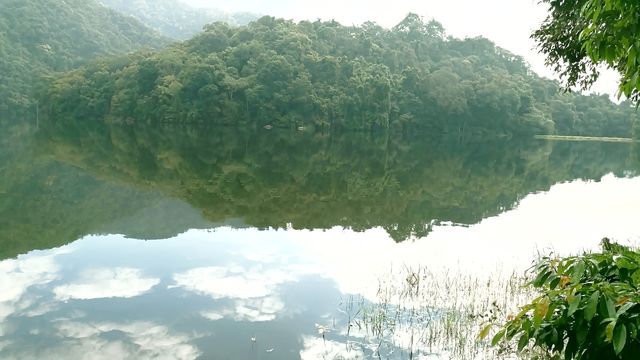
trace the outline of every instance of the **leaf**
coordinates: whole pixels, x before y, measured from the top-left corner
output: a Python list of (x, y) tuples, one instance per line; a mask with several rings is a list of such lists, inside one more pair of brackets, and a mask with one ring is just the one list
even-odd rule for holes
[(620, 324), (620, 326), (617, 326), (614, 331), (613, 336), (613, 344), (616, 355), (619, 355), (623, 350), (626, 344), (627, 330), (625, 325), (624, 324)]
[(518, 350), (519, 352), (523, 350), (527, 345), (529, 341), (529, 335), (526, 333), (524, 333), (520, 338), (518, 342)]
[(577, 310), (580, 304), (581, 298), (581, 294), (577, 294), (573, 296), (570, 298), (569, 303), (568, 315), (570, 316), (574, 314)]
[(531, 284), (535, 287), (541, 287), (546, 281), (550, 276), (552, 273), (551, 271), (547, 270), (539, 273), (535, 280)]
[(550, 340), (552, 344), (557, 344), (559, 339), (559, 335), (557, 330), (554, 326), (551, 331), (551, 336)]
[(632, 283), (637, 285), (640, 284), (640, 271), (635, 271), (631, 276)]
[(547, 320), (551, 320), (551, 319), (554, 314), (556, 307), (558, 307), (558, 304), (554, 302), (551, 302), (551, 300), (549, 300), (550, 306), (549, 304), (548, 309), (545, 318)]
[(629, 302), (627, 302), (618, 309), (616, 313), (616, 317), (618, 317), (623, 314), (627, 312), (629, 309), (635, 305), (635, 303)]
[(493, 324), (488, 324), (481, 330), (478, 336), (478, 337), (480, 340), (484, 340), (488, 335), (490, 331), (493, 326)]
[(539, 328), (542, 322), (542, 321), (547, 314), (548, 310), (549, 310), (550, 300), (550, 299), (546, 297), (542, 299), (536, 304), (536, 307), (534, 313), (534, 327)]
[(617, 318), (617, 316), (615, 306), (613, 299), (606, 297), (604, 300), (607, 312), (606, 315), (609, 317), (613, 318)]
[(491, 342), (491, 345), (494, 346), (503, 338), (506, 332), (506, 330), (501, 330), (494, 336)]
[(630, 299), (630, 297), (626, 296), (622, 296), (624, 297), (619, 298), (615, 305), (619, 306), (628, 303)]
[(607, 342), (611, 342), (613, 338), (614, 329), (616, 325), (616, 321), (612, 321), (606, 326), (605, 331), (605, 338)]
[(594, 317), (597, 310), (597, 308), (599, 297), (599, 291), (595, 291), (590, 297), (587, 303), (586, 307), (584, 311), (584, 318), (588, 321), (590, 321)]
[[(635, 260), (627, 256), (616, 256), (615, 259), (616, 266), (620, 268), (632, 270), (638, 269), (638, 265), (635, 261)], [(632, 83), (635, 82), (633, 78), (631, 80)]]
[(569, 337), (564, 353), (565, 353), (565, 360), (571, 360), (576, 352), (578, 344), (577, 343), (577, 339), (574, 337)]
[(531, 321), (527, 316), (522, 323), (521, 327), (523, 330), (524, 331), (530, 334), (532, 331), (532, 323)]
[(576, 339), (577, 341), (580, 346), (584, 344), (587, 339), (588, 333), (589, 328), (586, 325), (582, 326), (577, 326), (576, 335)]
[(577, 261), (573, 268), (573, 273), (571, 279), (572, 283), (579, 283), (585, 271), (585, 265), (584, 261), (580, 260), (578, 261)]
[(635, 72), (632, 76), (630, 80), (630, 85), (633, 86), (637, 86), (637, 85), (639, 78), (639, 73), (637, 72)]
[(635, 66), (637, 57), (636, 52), (634, 47), (631, 47), (629, 50), (628, 57), (628, 61), (630, 65)]

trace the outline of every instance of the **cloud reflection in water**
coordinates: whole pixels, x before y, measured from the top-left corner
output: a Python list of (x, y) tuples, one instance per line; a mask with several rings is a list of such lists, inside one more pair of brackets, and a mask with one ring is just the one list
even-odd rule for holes
[(129, 298), (141, 295), (145, 293), (161, 281), (156, 278), (145, 278), (139, 269), (131, 268), (102, 268), (100, 269), (91, 269), (84, 272), (81, 276), (79, 281), (73, 283), (61, 285), (54, 288), (53, 292), (58, 300), (65, 301), (71, 299), (80, 299), (84, 300), (104, 298)]

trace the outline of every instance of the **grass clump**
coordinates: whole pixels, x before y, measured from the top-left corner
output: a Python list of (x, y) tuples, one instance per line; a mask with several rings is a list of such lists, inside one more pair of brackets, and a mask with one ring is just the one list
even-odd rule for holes
[(531, 291), (524, 286), (526, 279), (518, 274), (498, 272), (483, 277), (471, 274), (449, 270), (438, 271), (422, 266), (412, 268), (405, 267), (380, 279), (376, 300), (371, 302), (361, 298), (351, 298), (343, 304), (343, 312), (348, 315), (349, 323), (346, 333), (349, 342), (359, 341), (368, 345), (375, 344), (371, 358), (393, 359), (416, 359), (420, 358), (472, 360), (479, 359), (515, 359), (513, 354), (491, 345), (489, 341), (478, 336), (479, 332), (489, 324), (504, 321), (517, 309), (517, 305), (531, 299)]

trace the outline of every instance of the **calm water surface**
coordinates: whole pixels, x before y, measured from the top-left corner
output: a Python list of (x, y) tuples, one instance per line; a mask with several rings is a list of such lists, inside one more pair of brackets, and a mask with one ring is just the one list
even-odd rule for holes
[(447, 358), (446, 350), (418, 351), (397, 338), (374, 342), (366, 329), (349, 330), (356, 298), (359, 305), (379, 303), (382, 282), (404, 283), (407, 269), (423, 269), (447, 276), (487, 277), (527, 268), (537, 253), (571, 253), (596, 248), (602, 236), (637, 244), (640, 240), (640, 176), (640, 152), (628, 144), (554, 143), (535, 141), (478, 141), (427, 137), (358, 134), (328, 135), (282, 131), (116, 126), (89, 123), (53, 123), (39, 128), (15, 127), (4, 130), (0, 139), (0, 359), (269, 359), (366, 358)]

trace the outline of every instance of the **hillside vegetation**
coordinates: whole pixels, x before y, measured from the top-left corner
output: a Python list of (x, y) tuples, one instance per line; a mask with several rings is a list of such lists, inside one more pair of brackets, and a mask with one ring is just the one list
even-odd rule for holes
[(6, 118), (20, 116), (33, 106), (32, 90), (39, 77), (57, 71), (68, 71), (101, 55), (125, 54), (145, 47), (158, 48), (170, 42), (134, 19), (120, 14), (104, 7), (92, 0), (0, 0), (0, 117)]
[(629, 137), (638, 116), (631, 103), (613, 104), (606, 96), (567, 94), (559, 90), (559, 84), (536, 76), (523, 60), (483, 38), (461, 39), (447, 37), (442, 26), (435, 21), (424, 21), (416, 15), (411, 14), (394, 28), (387, 29), (370, 22), (358, 27), (344, 26), (336, 22), (296, 22), (266, 17), (242, 27), (232, 27), (223, 23), (212, 24), (194, 38), (158, 53), (96, 63), (57, 79), (44, 94), (48, 112), (53, 117), (97, 117), (116, 122), (196, 122), (213, 124), (292, 127), (308, 126), (337, 129), (400, 129), (421, 128), (436, 132), (502, 135), (548, 133)]

